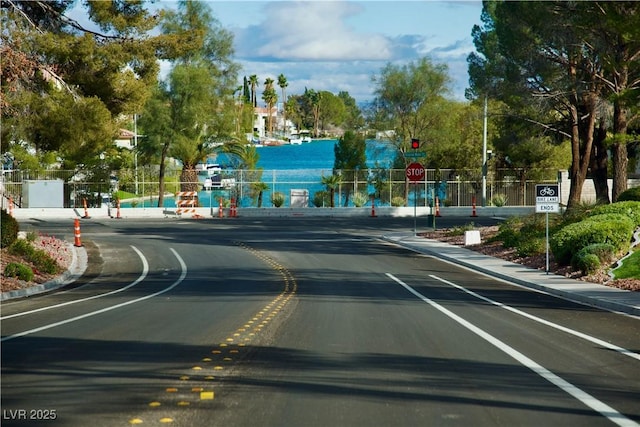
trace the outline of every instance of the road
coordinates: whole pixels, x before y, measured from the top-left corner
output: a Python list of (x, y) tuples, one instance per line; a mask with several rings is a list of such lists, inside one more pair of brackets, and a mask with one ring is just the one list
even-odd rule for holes
[[(579, 305), (519, 287), (379, 240), (386, 232), (413, 231), (413, 219), (367, 218), (288, 218), (238, 219), (216, 220), (82, 220), (82, 239), (94, 263), (77, 285), (56, 293), (2, 303), (2, 426), (123, 426), (128, 425), (231, 426), (470, 426), (636, 426), (640, 424), (640, 320)], [(67, 223), (38, 221), (27, 226), (73, 239), (73, 229)]]

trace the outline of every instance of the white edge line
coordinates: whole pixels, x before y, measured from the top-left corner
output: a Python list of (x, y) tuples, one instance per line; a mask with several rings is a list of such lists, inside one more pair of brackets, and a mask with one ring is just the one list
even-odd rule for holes
[(4, 337), (0, 339), (0, 343), (6, 341), (49, 329), (90, 317), (126, 306), (132, 304), (140, 302), (163, 294), (171, 290), (181, 283), (185, 279), (187, 272), (187, 267), (183, 260), (173, 248), (168, 248), (173, 252), (181, 266), (181, 275), (175, 282), (168, 287), (162, 290), (146, 296), (105, 308), (68, 319), (40, 327)]
[(640, 354), (616, 345), (612, 344), (600, 339), (586, 334), (557, 324), (535, 316), (520, 310), (504, 304), (483, 296), (475, 292), (447, 280), (434, 275), (428, 275), (431, 277), (486, 302), (504, 309), (521, 316), (550, 327), (575, 336), (603, 347), (620, 353), (638, 360), (640, 360)]
[(102, 294), (95, 295), (90, 297), (79, 299), (37, 309), (0, 317), (0, 320), (10, 319), (56, 308), (87, 301), (115, 294), (126, 290), (136, 285), (146, 278), (149, 271), (149, 266), (147, 261), (142, 252), (132, 245), (131, 247), (138, 255), (142, 261), (143, 267), (141, 275), (132, 283), (122, 288)]
[(575, 398), (582, 403), (596, 411), (614, 423), (620, 426), (626, 427), (639, 426), (636, 422), (626, 417), (608, 405), (604, 403), (558, 376), (510, 346), (430, 299), (424, 296), (408, 285), (390, 273), (384, 273), (391, 279), (402, 286), (416, 297), (430, 305), (450, 318), (488, 342), (540, 376), (550, 382)]

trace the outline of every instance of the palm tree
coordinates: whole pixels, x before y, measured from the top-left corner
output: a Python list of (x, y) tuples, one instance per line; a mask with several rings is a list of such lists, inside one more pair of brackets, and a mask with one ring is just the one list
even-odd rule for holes
[(257, 108), (257, 100), (256, 91), (258, 84), (258, 79), (257, 75), (254, 74), (249, 77), (249, 81), (251, 92), (251, 103), (255, 109), (256, 106)]
[(268, 113), (268, 129), (271, 134), (273, 130), (272, 110), (274, 105), (277, 101), (277, 93), (273, 87), (274, 81), (272, 78), (267, 78), (265, 81), (265, 90), (263, 93), (262, 99), (264, 100), (267, 105)]
[(321, 183), (326, 186), (330, 193), (330, 207), (333, 208), (335, 207), (335, 200), (334, 202), (335, 190), (338, 188), (342, 181), (341, 176), (336, 174), (331, 175), (327, 176), (322, 175), (321, 179)]
[(286, 78), (284, 74), (280, 74), (278, 77), (278, 85), (281, 89), (282, 93), (283, 111), (283, 135), (286, 131), (286, 93), (285, 89), (288, 85), (287, 79)]
[(260, 208), (262, 207), (264, 190), (265, 191), (270, 187), (264, 182), (260, 181), (252, 184), (252, 191), (254, 195), (257, 194), (257, 207)]

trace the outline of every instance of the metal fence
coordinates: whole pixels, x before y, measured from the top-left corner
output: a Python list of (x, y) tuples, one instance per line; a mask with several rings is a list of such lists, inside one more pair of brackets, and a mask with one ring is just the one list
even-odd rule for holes
[[(404, 169), (334, 170), (330, 169), (288, 170), (223, 170), (219, 176), (209, 177), (206, 170), (200, 172), (196, 183), (180, 182), (180, 170), (168, 170), (165, 176), (164, 200), (161, 207), (175, 207), (175, 194), (187, 188), (197, 188), (199, 205), (204, 207), (213, 206), (235, 199), (238, 206), (245, 207), (255, 206), (270, 207), (276, 194), (281, 194), (284, 201), (283, 206), (290, 206), (293, 201), (290, 195), (303, 193), (308, 195), (308, 206), (329, 206), (331, 202), (329, 190), (322, 179), (336, 174), (340, 177), (334, 189), (334, 206), (362, 206), (374, 203), (378, 206), (392, 205), (397, 206), (433, 206), (436, 198), (442, 206), (471, 206), (474, 202), (481, 206), (483, 193), (482, 176), (478, 171), (427, 170), (424, 180), (414, 184), (407, 181)], [(10, 198), (16, 207), (29, 207), (24, 195), (30, 181), (49, 180), (62, 180), (64, 191), (64, 208), (82, 207), (86, 202), (89, 207), (97, 207), (105, 203), (112, 203), (113, 194), (116, 190), (132, 194), (121, 199), (122, 207), (158, 206), (159, 192), (158, 169), (146, 167), (138, 170), (122, 170), (115, 174), (98, 179), (89, 172), (51, 170), (38, 172), (24, 171), (3, 171), (1, 184), (3, 208)], [(486, 176), (486, 205), (513, 206), (535, 206), (535, 184), (557, 182), (557, 171), (547, 171), (538, 174), (536, 180), (519, 178), (522, 174), (517, 171), (494, 171)]]

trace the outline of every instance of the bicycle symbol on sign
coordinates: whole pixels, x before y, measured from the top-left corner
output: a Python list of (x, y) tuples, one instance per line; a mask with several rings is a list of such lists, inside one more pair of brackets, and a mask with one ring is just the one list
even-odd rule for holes
[(542, 196), (553, 196), (555, 195), (555, 191), (553, 188), (549, 187), (544, 187), (539, 190), (539, 195)]

